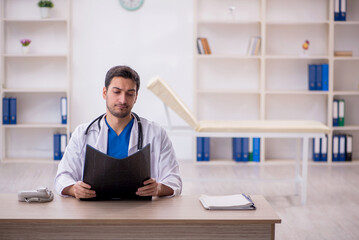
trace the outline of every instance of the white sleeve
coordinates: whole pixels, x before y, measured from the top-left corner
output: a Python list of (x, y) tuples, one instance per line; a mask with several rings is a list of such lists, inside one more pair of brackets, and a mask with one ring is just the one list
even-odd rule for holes
[(62, 196), (67, 196), (62, 194), (63, 189), (69, 186), (74, 184), (78, 181), (82, 180), (82, 167), (84, 160), (83, 152), (84, 138), (84, 132), (78, 126), (73, 133), (67, 146), (64, 153), (62, 160), (60, 161), (55, 179), (55, 190), (58, 194)]
[(173, 195), (180, 195), (182, 191), (182, 181), (180, 176), (179, 165), (177, 160), (175, 154), (172, 144), (166, 133), (164, 129), (161, 129), (161, 140), (158, 170), (159, 172), (159, 177), (158, 182), (159, 182), (173, 189), (174, 193)]

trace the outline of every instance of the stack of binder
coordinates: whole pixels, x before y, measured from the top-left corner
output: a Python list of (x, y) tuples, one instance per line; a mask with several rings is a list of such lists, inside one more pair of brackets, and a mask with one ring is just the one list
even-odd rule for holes
[(334, 21), (346, 21), (347, 4), (346, 0), (334, 0)]
[(237, 162), (246, 162), (250, 161), (259, 162), (260, 160), (260, 138), (232, 138), (233, 154), (233, 160)]
[(197, 137), (197, 161), (209, 161), (210, 159), (210, 138), (208, 137)]
[(319, 138), (319, 137), (313, 139), (313, 160), (316, 161), (327, 161), (327, 153), (328, 145), (327, 136), (323, 138)]
[(328, 91), (329, 73), (329, 71), (328, 64), (308, 64), (308, 80), (309, 90), (312, 91)]
[(332, 156), (332, 160), (333, 162), (342, 161), (352, 161), (352, 143), (353, 139), (352, 135), (348, 134), (334, 134), (333, 137), (333, 145), (332, 147), (333, 151)]
[(3, 123), (4, 125), (9, 124), (16, 124), (17, 122), (17, 99), (15, 98), (3, 98)]
[(344, 126), (345, 124), (345, 100), (341, 99), (334, 99), (333, 102), (333, 126)]
[(54, 137), (53, 145), (54, 143), (54, 160), (61, 160), (63, 156), (67, 143), (67, 135), (65, 134), (54, 134), (53, 139)]

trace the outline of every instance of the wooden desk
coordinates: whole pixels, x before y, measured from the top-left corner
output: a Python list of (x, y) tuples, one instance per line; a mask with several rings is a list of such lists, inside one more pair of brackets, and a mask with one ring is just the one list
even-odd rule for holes
[(51, 203), (33, 203), (17, 202), (17, 194), (0, 194), (0, 239), (274, 239), (275, 229), (275, 224), (282, 221), (263, 197), (258, 195), (251, 196), (258, 210), (234, 211), (220, 210), (214, 211), (205, 210), (200, 203), (197, 196), (183, 196), (172, 198), (162, 198), (151, 201), (108, 201), (94, 202), (82, 201), (72, 198), (63, 198), (57, 195)]

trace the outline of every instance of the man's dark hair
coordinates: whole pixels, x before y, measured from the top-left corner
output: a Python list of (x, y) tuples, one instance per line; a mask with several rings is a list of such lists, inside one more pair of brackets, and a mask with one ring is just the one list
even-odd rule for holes
[(108, 71), (105, 78), (105, 86), (107, 90), (109, 86), (110, 85), (113, 78), (114, 77), (120, 77), (133, 80), (136, 84), (136, 93), (137, 93), (140, 87), (140, 78), (137, 72), (131, 68), (127, 66), (117, 66), (113, 67), (109, 70)]

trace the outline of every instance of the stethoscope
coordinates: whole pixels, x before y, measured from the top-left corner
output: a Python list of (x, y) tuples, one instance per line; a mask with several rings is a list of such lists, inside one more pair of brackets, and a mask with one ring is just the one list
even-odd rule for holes
[[(138, 150), (141, 150), (142, 148), (143, 143), (143, 139), (142, 126), (141, 121), (139, 117), (136, 113), (132, 112), (131, 114), (136, 118), (138, 125)], [(98, 125), (99, 131), (101, 128), (100, 121), (103, 117), (106, 114), (102, 114), (91, 122), (88, 126), (85, 132), (85, 135), (86, 137), (89, 131), (91, 126), (97, 121), (98, 121)]]

